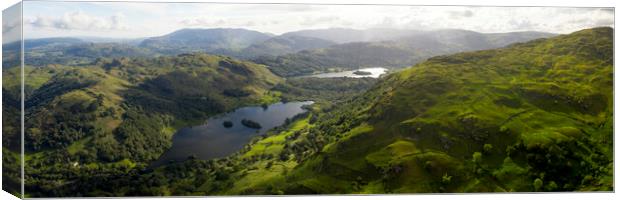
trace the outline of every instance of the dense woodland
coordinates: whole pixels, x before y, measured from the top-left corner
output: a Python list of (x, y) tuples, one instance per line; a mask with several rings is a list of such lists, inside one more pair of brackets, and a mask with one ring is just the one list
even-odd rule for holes
[[(514, 44), (503, 47), (478, 45), (483, 51), (446, 43), (451, 48), (430, 52), (413, 51), (409, 46), (406, 51), (392, 51), (390, 46), (376, 46), (388, 42), (367, 41), (356, 43), (334, 44), (328, 42), (315, 49), (280, 55), (283, 51), (264, 56), (253, 62), (213, 53), (185, 53), (169, 55), (177, 36), (191, 34), (193, 29), (146, 41), (142, 46), (124, 50), (104, 45), (57, 47), (68, 54), (87, 53), (79, 57), (90, 57), (77, 65), (66, 63), (80, 60), (68, 56), (66, 61), (37, 61), (25, 67), (25, 108), (25, 181), (26, 197), (281, 194), (366, 194), (432, 192), (609, 191), (613, 190), (613, 28), (593, 28), (555, 37)], [(152, 167), (148, 165), (171, 146), (173, 135), (178, 129), (242, 106), (301, 100), (315, 101), (308, 111), (255, 138), (240, 151), (224, 158), (204, 160), (189, 155), (187, 161)], [(19, 154), (15, 137), (19, 136), (19, 67), (3, 69), (3, 138), (4, 188), (17, 194)], [(364, 66), (414, 65), (377, 78), (334, 78), (290, 77), (305, 74)], [(243, 32), (252, 38), (238, 43), (246, 46), (270, 40), (255, 32)], [(512, 41), (493, 34), (484, 39), (502, 44)], [(156, 47), (157, 51), (144, 54), (130, 49)], [(227, 44), (218, 43), (194, 48), (220, 49)], [(376, 51), (384, 52), (376, 57), (364, 56)], [(242, 51), (243, 47), (237, 46), (226, 51)], [(389, 60), (393, 54), (406, 60)], [(193, 38), (210, 41), (218, 38)], [(49, 48), (43, 44), (31, 48)], [(456, 54), (438, 56), (447, 52)]]

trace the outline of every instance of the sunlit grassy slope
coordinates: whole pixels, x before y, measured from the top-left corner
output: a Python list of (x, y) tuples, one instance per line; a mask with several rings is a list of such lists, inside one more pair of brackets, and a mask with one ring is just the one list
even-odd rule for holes
[[(386, 77), (367, 93), (331, 112), (322, 114), (309, 131), (320, 133), (318, 137), (327, 142), (311, 156), (304, 156), (300, 163), (286, 174), (285, 183), (271, 182), (260, 187), (261, 177), (253, 177), (254, 193), (371, 193), (554, 191), (593, 190), (613, 190), (613, 156), (612, 152), (613, 122), (613, 50), (612, 46), (613, 28), (595, 28), (547, 39), (542, 39), (498, 49), (435, 57), (401, 72)], [(267, 138), (253, 146), (252, 152), (269, 154), (270, 146), (259, 145), (272, 139)], [(235, 187), (249, 187), (243, 182), (236, 182)], [(307, 153), (314, 152), (309, 147)]]
[[(293, 181), (318, 193), (337, 193), (413, 192), (554, 191), (577, 190), (612, 190), (613, 82), (613, 30), (609, 28), (595, 28), (553, 38), (512, 45), (506, 48), (436, 57), (402, 72), (389, 76), (357, 101), (359, 110), (354, 116), (365, 116), (351, 126), (351, 130), (328, 146), (318, 157), (305, 163), (292, 173), (306, 176)], [(312, 179), (320, 179), (324, 176), (340, 181), (355, 182), (361, 176), (362, 183), (355, 186), (324, 187), (338, 181), (319, 181), (323, 184), (312, 184)], [(533, 184), (540, 178), (542, 185)]]

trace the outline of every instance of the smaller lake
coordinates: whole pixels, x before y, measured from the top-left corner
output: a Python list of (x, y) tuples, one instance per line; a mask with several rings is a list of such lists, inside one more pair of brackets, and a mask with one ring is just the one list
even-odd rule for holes
[[(387, 68), (379, 67), (375, 67), (373, 68), (363, 68), (356, 70), (337, 72), (324, 73), (306, 76), (307, 77), (330, 78), (341, 77), (361, 78), (366, 77), (377, 78), (386, 73), (388, 69)], [(372, 73), (368, 75), (357, 75), (353, 73), (357, 71), (361, 71), (366, 72)]]
[[(207, 120), (207, 124), (182, 128), (173, 137), (173, 146), (163, 154), (158, 160), (150, 164), (155, 167), (171, 161), (181, 161), (185, 160), (192, 155), (199, 159), (211, 159), (224, 157), (236, 152), (241, 149), (255, 136), (262, 134), (275, 127), (283, 125), (287, 118), (291, 118), (301, 113), (308, 112), (301, 106), (314, 104), (311, 101), (298, 102), (276, 103), (264, 108), (260, 106), (242, 107), (231, 112), (222, 114), (212, 117)], [(258, 129), (250, 128), (240, 122), (245, 119), (251, 120), (258, 123), (262, 128)], [(227, 121), (232, 122), (232, 126), (227, 128), (223, 123)]]

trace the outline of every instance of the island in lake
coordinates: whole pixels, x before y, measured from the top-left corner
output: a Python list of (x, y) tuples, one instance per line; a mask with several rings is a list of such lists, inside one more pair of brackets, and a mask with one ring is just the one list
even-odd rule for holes
[(244, 119), (240, 122), (245, 126), (251, 128), (257, 129), (261, 129), (262, 127), (259, 123), (248, 119)]
[(372, 72), (364, 71), (358, 71), (360, 70), (353, 72), (353, 74), (363, 76), (371, 75), (373, 74)]
[(225, 128), (229, 128), (233, 126), (233, 123), (230, 121), (225, 121), (224, 120), (223, 125)]

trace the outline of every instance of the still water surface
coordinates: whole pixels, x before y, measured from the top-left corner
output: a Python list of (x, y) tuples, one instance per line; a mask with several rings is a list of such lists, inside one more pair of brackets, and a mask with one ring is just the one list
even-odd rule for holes
[[(363, 68), (358, 70), (354, 70), (338, 72), (323, 73), (319, 74), (309, 75), (308, 77), (328, 78), (343, 77), (359, 78), (368, 77), (376, 78), (380, 77), (380, 75), (387, 73), (387, 69), (382, 67), (374, 67), (372, 68)], [(355, 71), (360, 71), (369, 72), (372, 74), (368, 75), (358, 75), (354, 74)]]
[[(307, 111), (301, 106), (313, 104), (312, 100), (301, 102), (276, 103), (264, 108), (260, 106), (242, 107), (231, 112), (222, 114), (209, 118), (206, 124), (190, 127), (186, 127), (179, 130), (173, 137), (173, 144), (171, 148), (161, 156), (158, 160), (153, 162), (151, 166), (158, 166), (173, 161), (181, 161), (185, 160), (192, 155), (199, 159), (209, 159), (225, 157), (241, 149), (253, 137), (264, 133), (270, 129), (284, 124), (285, 120)], [(242, 119), (248, 119), (259, 123), (263, 127), (259, 129), (250, 128), (241, 124)], [(231, 121), (234, 126), (227, 128), (222, 124), (226, 121)]]

